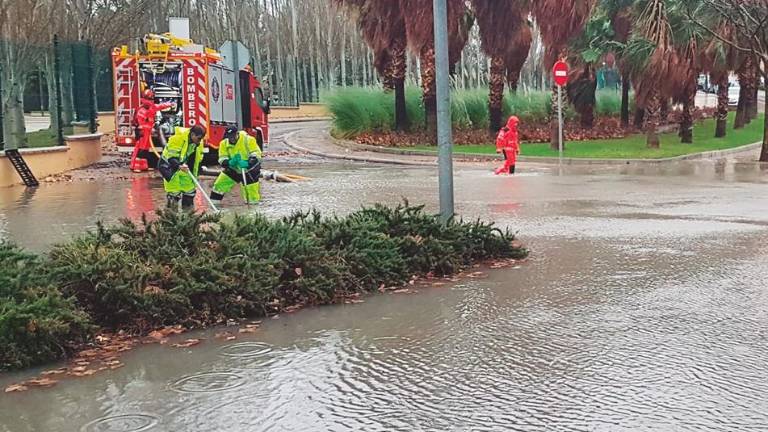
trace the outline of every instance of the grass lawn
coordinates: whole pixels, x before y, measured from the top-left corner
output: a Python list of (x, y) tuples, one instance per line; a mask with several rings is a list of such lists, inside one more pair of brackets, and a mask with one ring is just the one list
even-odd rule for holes
[[(597, 140), (566, 142), (564, 156), (572, 158), (629, 159), (658, 159), (715, 150), (728, 149), (761, 141), (763, 133), (763, 122), (762, 113), (748, 125), (738, 131), (732, 128), (734, 112), (729, 115), (727, 136), (723, 138), (714, 138), (715, 119), (708, 119), (694, 125), (694, 144), (681, 144), (676, 131), (660, 135), (661, 144), (659, 149), (650, 149), (646, 147), (645, 135), (639, 134), (620, 139)], [(524, 143), (521, 148), (521, 156), (557, 157), (559, 153), (555, 150), (551, 150), (548, 143)], [(496, 154), (495, 145), (465, 145), (457, 144), (454, 148), (454, 152), (470, 154)], [(436, 151), (436, 146), (415, 146), (413, 149), (420, 150)]]
[[(44, 129), (36, 132), (27, 133), (27, 139), (28, 147), (31, 148), (52, 147), (58, 145), (57, 133), (48, 129)], [(64, 128), (64, 134), (67, 135), (72, 133), (72, 128)]]

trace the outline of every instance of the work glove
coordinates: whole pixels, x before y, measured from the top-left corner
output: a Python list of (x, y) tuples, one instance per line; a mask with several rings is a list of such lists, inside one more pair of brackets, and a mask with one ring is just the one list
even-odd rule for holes
[(248, 164), (249, 164), (248, 168), (251, 169), (252, 169), (258, 166), (260, 167), (261, 163), (258, 157), (254, 156), (251, 156), (248, 160)]
[(223, 159), (221, 163), (221, 167), (225, 169), (229, 167), (230, 161), (229, 159)]
[(240, 159), (238, 167), (241, 169), (245, 169), (249, 168), (249, 162), (248, 160), (244, 160)]
[(230, 159), (229, 160), (229, 168), (232, 169), (237, 169), (240, 167), (241, 157), (238, 153), (235, 156)]

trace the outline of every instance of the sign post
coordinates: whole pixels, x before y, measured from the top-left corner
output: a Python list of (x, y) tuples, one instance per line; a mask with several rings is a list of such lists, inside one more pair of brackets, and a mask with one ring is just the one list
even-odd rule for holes
[(559, 128), (558, 132), (559, 134), (558, 139), (559, 147), (559, 162), (562, 166), (563, 152), (563, 114), (562, 87), (566, 85), (568, 81), (568, 73), (569, 69), (567, 63), (563, 61), (557, 61), (553, 68), (553, 75), (554, 81), (557, 86), (558, 96), (558, 124)]
[(240, 72), (248, 63), (250, 59), (250, 54), (248, 49), (240, 41), (227, 41), (221, 46), (219, 50), (223, 58), (224, 64), (234, 71), (235, 76), (234, 85), (235, 93), (236, 119), (238, 128), (243, 128), (243, 113), (241, 92), (240, 85)]

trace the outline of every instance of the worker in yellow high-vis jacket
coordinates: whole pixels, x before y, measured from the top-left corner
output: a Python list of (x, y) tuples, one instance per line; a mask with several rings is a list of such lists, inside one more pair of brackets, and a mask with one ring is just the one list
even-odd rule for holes
[(262, 152), (255, 138), (242, 131), (238, 131), (237, 127), (228, 127), (223, 139), (219, 145), (219, 161), (223, 170), (214, 183), (210, 196), (212, 200), (222, 200), (224, 195), (230, 191), (236, 184), (240, 184), (241, 195), (248, 204), (257, 203), (260, 199), (260, 185), (259, 181), (261, 166)]
[(198, 124), (189, 129), (178, 127), (167, 143), (158, 166), (158, 170), (164, 178), (164, 186), (167, 196), (167, 205), (169, 209), (177, 209), (180, 201), (183, 209), (189, 210), (193, 209), (196, 192), (195, 182), (192, 176), (197, 177), (203, 157), (203, 139), (206, 134), (206, 129)]

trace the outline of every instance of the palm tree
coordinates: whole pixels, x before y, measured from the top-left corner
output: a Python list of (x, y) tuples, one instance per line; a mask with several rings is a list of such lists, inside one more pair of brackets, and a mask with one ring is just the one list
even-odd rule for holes
[(520, 71), (527, 57), (532, 39), (527, 20), (528, 11), (519, 0), (472, 0), (475, 16), (479, 26), (482, 51), (491, 58), (491, 67), (489, 73), (489, 132), (494, 135), (501, 127), (505, 77), (509, 82), (511, 87), (516, 89)]
[(727, 23), (721, 20), (715, 24), (716, 32), (721, 39), (713, 37), (708, 41), (702, 51), (701, 59), (705, 70), (709, 73), (710, 79), (717, 87), (717, 103), (715, 137), (720, 138), (726, 136), (727, 128), (729, 74), (732, 69), (732, 65), (736, 64), (737, 51), (734, 48), (722, 42), (722, 40), (728, 40), (732, 38), (733, 30)]
[(661, 117), (661, 108), (662, 100), (666, 100), (672, 93), (672, 83), (682, 78), (674, 76), (678, 71), (677, 67), (678, 57), (673, 45), (672, 31), (668, 17), (666, 0), (640, 0), (636, 7), (636, 15), (634, 28), (626, 49), (627, 62), (631, 69), (631, 74), (636, 85), (636, 100), (638, 107), (644, 110), (643, 128), (646, 134), (646, 143), (649, 148), (659, 148), (659, 138), (657, 132)]
[(357, 22), (364, 39), (375, 55), (373, 64), (377, 72), (382, 78), (385, 91), (395, 91), (395, 129), (400, 131), (408, 129), (409, 124), (405, 100), (405, 80), (407, 69), (406, 53), (407, 43), (405, 35), (405, 22), (398, 2), (385, 0), (333, 0), (338, 5), (344, 6), (355, 12), (357, 16)]
[(669, 18), (673, 33), (674, 44), (678, 60), (676, 67), (677, 71), (674, 76), (672, 95), (673, 102), (682, 105), (682, 112), (680, 118), (679, 134), (682, 143), (693, 143), (693, 110), (695, 110), (695, 99), (698, 87), (698, 77), (704, 67), (706, 55), (703, 42), (704, 36), (698, 26), (688, 20), (680, 4), (676, 3), (669, 10)]
[[(540, 28), (542, 38), (546, 47), (545, 64), (550, 69), (557, 60), (568, 58), (567, 48), (569, 41), (580, 33), (590, 16), (597, 0), (536, 0), (531, 3), (531, 10)], [(558, 108), (557, 87), (553, 84), (552, 101), (552, 113), (550, 123), (550, 144), (553, 149), (558, 148), (558, 125), (557, 114)]]
[[(400, 8), (403, 12), (409, 49), (419, 57), (421, 63), (422, 97), (426, 115), (426, 123), (428, 128), (435, 129), (437, 120), (435, 59), (434, 38), (433, 0), (399, 0)], [(460, 58), (461, 52), (469, 37), (469, 31), (472, 25), (472, 20), (463, 0), (447, 0), (448, 18), (449, 52), (449, 62), (451, 69)]]
[(748, 54), (743, 56), (737, 72), (740, 88), (739, 100), (734, 124), (735, 129), (743, 128), (745, 125), (750, 123), (752, 119), (751, 114), (751, 109), (752, 105), (757, 103), (757, 101), (752, 101), (754, 94), (754, 89), (757, 85), (758, 77), (757, 70), (755, 67), (755, 60), (753, 56)]

